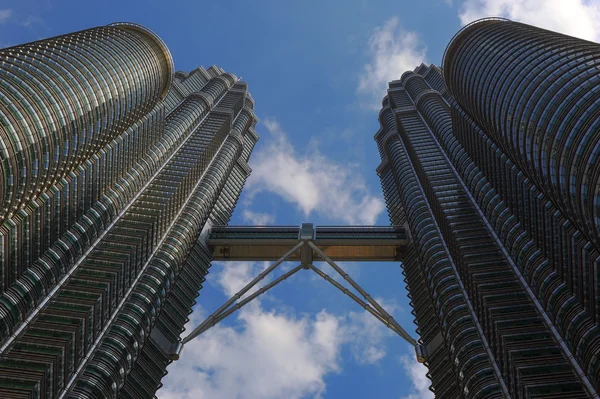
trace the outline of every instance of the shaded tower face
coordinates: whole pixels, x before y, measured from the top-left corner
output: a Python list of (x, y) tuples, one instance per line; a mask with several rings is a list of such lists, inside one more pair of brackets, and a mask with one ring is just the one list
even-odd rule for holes
[(569, 219), (596, 245), (600, 246), (600, 167), (600, 74), (600, 44), (569, 37), (561, 34), (506, 20), (489, 20), (467, 26), (454, 39), (447, 50), (444, 61), (444, 74), (450, 91), (457, 102), (504, 152)]
[(6, 205), (0, 228), (0, 397), (152, 397), (165, 374), (172, 348), (177, 343), (210, 264), (210, 256), (199, 234), (207, 223), (227, 224), (250, 170), (247, 162), (256, 141), (254, 103), (243, 81), (217, 67), (174, 73), (170, 53), (159, 38), (142, 26), (120, 23), (0, 50), (0, 73), (7, 77), (0, 82), (0, 139), (3, 147), (1, 193)]
[[(593, 194), (598, 192), (599, 163), (594, 160), (600, 138), (594, 125), (599, 122), (596, 106), (596, 53), (600, 45), (504, 20), (485, 20), (469, 25), (456, 35), (446, 52), (443, 71), (435, 66), (421, 66), (390, 83), (379, 117), (381, 128), (375, 136), (382, 161), (378, 169), (392, 224), (404, 224), (411, 233), (411, 244), (403, 266), (421, 340), (429, 351), (428, 366), (433, 389), (438, 397), (597, 398), (600, 385), (599, 248)], [(565, 172), (562, 184), (560, 168)]]

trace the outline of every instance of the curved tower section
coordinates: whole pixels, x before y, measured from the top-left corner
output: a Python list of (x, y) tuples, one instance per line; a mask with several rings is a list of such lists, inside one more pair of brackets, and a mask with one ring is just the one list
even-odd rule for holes
[(444, 74), (448, 89), (461, 107), (511, 160), (590, 241), (600, 248), (600, 170), (596, 167), (600, 160), (600, 85), (600, 44), (583, 40), (516, 22), (498, 19), (486, 19), (469, 24), (457, 34), (447, 48), (444, 58)]
[[(403, 266), (421, 338), (430, 355), (427, 361), (433, 391), (441, 397), (539, 397), (600, 398), (600, 243), (598, 211), (600, 203), (600, 134), (600, 102), (599, 81), (600, 45), (502, 19), (493, 18), (475, 22), (458, 32), (446, 50), (443, 69), (422, 65), (390, 83), (380, 116), (381, 129), (375, 136), (383, 162), (378, 169), (392, 223), (406, 223), (413, 244)], [(469, 374), (468, 360), (479, 360), (474, 374)], [(458, 356), (470, 349), (469, 357)]]
[(79, 398), (153, 397), (164, 374), (210, 265), (210, 255), (200, 234), (207, 224), (227, 224), (250, 171), (247, 162), (256, 140), (254, 105), (245, 83), (216, 66), (175, 73), (170, 53), (160, 38), (141, 25), (117, 23), (0, 51), (0, 134), (4, 179), (1, 193), (7, 204), (0, 227), (0, 397)]
[(0, 77), (2, 84), (0, 91), (0, 151), (2, 151), (0, 191), (0, 221), (11, 216), (79, 166), (155, 106), (168, 92), (173, 73), (173, 64), (169, 51), (160, 39), (146, 28), (132, 24), (113, 24), (0, 50)]
[[(2, 175), (0, 182), (0, 267), (3, 271), (0, 280), (0, 294), (16, 283), (50, 247), (66, 234), (69, 228), (115, 187), (161, 133), (165, 110), (161, 101), (169, 92), (173, 75), (173, 63), (167, 47), (153, 32), (139, 25), (122, 23), (87, 30), (0, 50), (0, 168)], [(66, 240), (57, 257), (81, 249), (74, 240)], [(93, 223), (107, 223), (112, 220), (101, 212), (91, 216)], [(68, 269), (74, 260), (57, 259)]]

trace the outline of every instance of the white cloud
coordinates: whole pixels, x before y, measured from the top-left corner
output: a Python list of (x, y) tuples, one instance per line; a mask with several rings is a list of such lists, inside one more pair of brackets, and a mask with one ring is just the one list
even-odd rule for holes
[(384, 339), (393, 335), (391, 331), (377, 320), (369, 313), (365, 311), (361, 312), (350, 312), (347, 318), (348, 322), (346, 329), (346, 336), (349, 343), (352, 355), (355, 361), (360, 364), (375, 364), (385, 357), (386, 353)]
[(299, 318), (289, 315), (263, 311), (258, 305), (238, 314), (243, 330), (220, 326), (214, 328), (187, 344), (180, 360), (169, 367), (169, 374), (163, 381), (165, 385), (157, 394), (162, 399), (202, 399), (206, 398), (235, 399), (301, 398), (309, 395), (318, 397), (324, 393), (326, 386), (324, 378), (327, 374), (341, 371), (338, 362), (341, 339), (338, 334), (339, 320), (324, 310), (312, 318)]
[(392, 17), (382, 26), (376, 28), (369, 41), (370, 62), (365, 66), (359, 80), (358, 92), (367, 95), (367, 107), (376, 110), (381, 109), (381, 101), (386, 94), (387, 86), (390, 81), (399, 79), (404, 72), (414, 69), (426, 60), (427, 49), (416, 32), (406, 31), (401, 28), (397, 17)]
[(251, 163), (253, 171), (247, 183), (247, 190), (252, 195), (262, 191), (269, 191), (298, 206), (307, 217), (314, 211), (331, 219), (339, 220), (349, 224), (374, 224), (378, 216), (384, 209), (383, 201), (378, 197), (370, 194), (363, 179), (352, 166), (331, 161), (314, 149), (305, 155), (298, 155), (278, 123), (272, 119), (268, 119), (263, 123), (271, 135), (265, 146), (260, 148), (253, 156)]
[[(337, 332), (341, 342), (348, 345), (355, 361), (360, 364), (375, 364), (385, 357), (386, 353), (384, 341), (395, 334), (366, 311), (358, 312), (351, 311), (347, 315), (336, 317), (340, 328)], [(225, 264), (214, 278), (224, 291), (227, 296), (231, 297), (256, 276), (268, 267), (268, 262), (237, 262)], [(374, 298), (391, 316), (398, 317), (394, 314), (401, 309), (394, 300), (389, 300), (381, 298)], [(273, 279), (275, 271), (250, 290), (245, 296), (250, 294)], [(337, 272), (332, 269), (326, 272), (344, 285), (349, 286)], [(331, 287), (343, 300), (352, 301), (346, 297), (342, 293)], [(316, 278), (322, 280), (316, 273), (310, 272)], [(358, 292), (354, 292), (359, 296)]]
[[(360, 312), (350, 312), (346, 318), (347, 329), (346, 334), (350, 349), (354, 359), (360, 364), (376, 364), (386, 356), (386, 339), (390, 338), (395, 339), (402, 339), (384, 325), (372, 315), (366, 311)], [(401, 310), (394, 300), (390, 300), (382, 298), (374, 298), (376, 302), (388, 312), (388, 313), (398, 321), (397, 312)]]
[(507, 18), (516, 21), (522, 22), (588, 40), (600, 41), (600, 3), (596, 1), (574, 0), (465, 0), (459, 9), (459, 16), (461, 23), (465, 25), (477, 19), (494, 16)]
[[(388, 329), (365, 312), (351, 312), (345, 315), (333, 315), (324, 309), (313, 317), (296, 315), (291, 311), (266, 311), (258, 299), (238, 312), (235, 328), (220, 324), (186, 344), (180, 360), (171, 365), (163, 387), (157, 394), (160, 399), (218, 399), (318, 398), (326, 391), (326, 375), (342, 372), (340, 352), (347, 346), (357, 363), (365, 365), (377, 364), (385, 355), (386, 339), (394, 339)], [(233, 294), (265, 268), (265, 263), (239, 263), (233, 268), (230, 264), (214, 273), (212, 277), (228, 296)], [(189, 333), (207, 314), (198, 306), (186, 328)], [(392, 313), (397, 307), (393, 303), (378, 299)]]
[[(226, 296), (230, 297), (235, 294), (254, 278), (257, 276), (269, 266), (269, 262), (220, 262), (213, 264), (211, 272), (215, 275), (211, 277), (211, 281), (215, 281), (222, 289)], [(272, 279), (272, 275), (275, 271), (267, 276), (248, 293), (250, 294)], [(218, 271), (214, 273), (216, 267)]]
[(12, 9), (0, 9), (0, 24), (6, 23), (13, 13)]
[[(169, 367), (169, 375), (163, 380), (164, 386), (157, 394), (161, 399), (180, 398), (198, 399), (219, 398), (223, 399), (302, 398), (308, 395), (319, 397), (325, 392), (326, 386), (324, 379), (327, 374), (339, 372), (339, 351), (344, 338), (339, 318), (323, 310), (314, 317), (298, 317), (290, 312), (265, 311), (259, 298), (237, 312), (239, 326), (233, 328), (220, 324), (186, 344), (180, 360)], [(267, 262), (237, 262), (226, 264), (211, 277), (223, 290), (227, 296), (231, 296), (267, 267)], [(207, 315), (197, 306), (185, 331), (190, 331)]]
[(256, 212), (249, 210), (243, 210), (243, 216), (244, 220), (254, 225), (267, 225), (275, 223), (275, 216), (267, 213)]
[(418, 362), (414, 354), (414, 351), (411, 347), (409, 355), (403, 355), (399, 359), (405, 371), (408, 375), (412, 384), (412, 393), (407, 396), (404, 396), (400, 399), (423, 399), (434, 398), (434, 394), (429, 389), (431, 382), (426, 376), (427, 371), (428, 371), (426, 367)]

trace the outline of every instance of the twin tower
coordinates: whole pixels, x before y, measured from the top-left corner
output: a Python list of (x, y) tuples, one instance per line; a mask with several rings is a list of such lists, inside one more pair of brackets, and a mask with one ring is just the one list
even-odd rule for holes
[[(206, 225), (227, 225), (250, 170), (247, 163), (257, 139), (253, 101), (244, 82), (216, 67), (176, 73), (168, 49), (154, 33), (136, 24), (114, 24), (0, 50), (0, 398), (153, 398), (171, 358), (166, 348), (178, 343), (212, 258), (201, 232)], [(450, 42), (441, 67), (423, 65), (390, 83), (379, 117), (381, 128), (375, 136), (382, 162), (378, 169), (392, 225), (405, 227), (408, 237), (402, 263), (434, 394), (439, 398), (600, 398), (600, 45), (507, 20), (485, 19), (464, 27)]]

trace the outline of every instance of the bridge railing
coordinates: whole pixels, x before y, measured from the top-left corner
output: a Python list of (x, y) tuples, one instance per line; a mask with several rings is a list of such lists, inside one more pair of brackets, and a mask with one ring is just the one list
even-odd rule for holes
[(212, 226), (209, 236), (209, 239), (290, 239), (294, 240), (298, 238), (298, 232), (299, 230), (297, 226), (216, 226)]
[[(315, 239), (371, 239), (375, 240), (390, 239), (399, 239), (403, 240), (408, 237), (404, 228), (400, 226), (316, 226), (315, 231), (316, 232)], [(212, 226), (210, 233), (209, 239), (297, 239), (300, 229), (296, 226)]]

